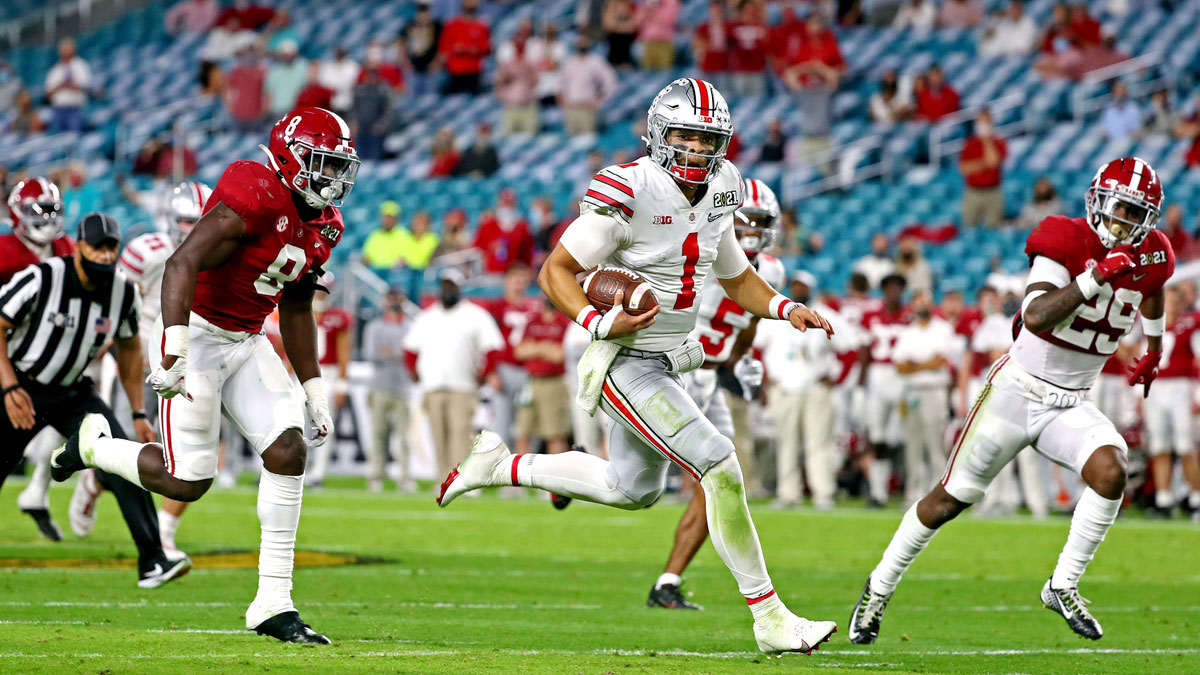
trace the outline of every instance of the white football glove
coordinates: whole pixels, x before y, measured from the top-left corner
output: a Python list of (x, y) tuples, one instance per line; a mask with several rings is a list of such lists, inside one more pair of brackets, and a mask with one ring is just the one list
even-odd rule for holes
[(163, 368), (161, 362), (156, 365), (146, 381), (163, 399), (170, 399), (180, 394), (190, 401), (193, 397), (187, 392), (185, 379), (186, 373), (186, 357), (178, 356), (173, 364), (169, 369)]
[(310, 447), (321, 447), (333, 433), (333, 422), (328, 399), (325, 394), (322, 380), (317, 376), (302, 384), (306, 394), (305, 409), (311, 432), (307, 440)]
[(745, 355), (734, 365), (733, 373), (743, 390), (743, 396), (747, 401), (754, 400), (758, 395), (764, 381), (764, 367), (761, 361)]

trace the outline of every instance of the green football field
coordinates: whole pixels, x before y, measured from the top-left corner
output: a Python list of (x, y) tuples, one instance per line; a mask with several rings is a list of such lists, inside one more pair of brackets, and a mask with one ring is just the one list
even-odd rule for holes
[[(306, 496), (298, 544), (302, 552), (294, 596), (303, 617), (336, 643), (322, 648), (286, 645), (244, 632), (242, 614), (255, 591), (258, 532), (253, 486), (210, 493), (185, 515), (177, 542), (198, 560), (193, 573), (160, 589), (143, 591), (135, 586), (131, 544), (112, 497), (105, 497), (95, 533), (89, 539), (47, 543), (14, 505), (22, 482), (13, 479), (0, 496), (0, 672), (291, 672), (620, 673), (827, 672), (837, 668), (859, 673), (1200, 673), (1200, 527), (1182, 521), (1160, 522), (1125, 516), (1115, 525), (1081, 587), (1107, 634), (1098, 644), (1077, 638), (1060, 618), (1039, 606), (1038, 593), (1064, 541), (1068, 521), (988, 520), (965, 516), (945, 529), (912, 568), (891, 603), (879, 642), (867, 648), (848, 644), (845, 625), (852, 604), (900, 517), (899, 511), (871, 512), (850, 506), (832, 513), (772, 510), (767, 504), (751, 505), (776, 587), (787, 604), (803, 616), (837, 620), (840, 633), (814, 656), (763, 657), (756, 652), (746, 605), (711, 547), (706, 545), (686, 576), (686, 587), (707, 609), (701, 613), (647, 610), (644, 597), (663, 564), (682, 505), (668, 499), (645, 512), (628, 512), (577, 503), (560, 514), (541, 497), (506, 501), (491, 493), (439, 510), (430, 496), (366, 495), (350, 479)], [(65, 529), (69, 488), (55, 487), (52, 510)]]

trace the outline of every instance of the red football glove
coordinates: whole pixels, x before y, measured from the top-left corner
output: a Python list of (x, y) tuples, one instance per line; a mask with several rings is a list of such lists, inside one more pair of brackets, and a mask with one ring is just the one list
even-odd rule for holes
[(1117, 248), (1109, 252), (1105, 259), (1098, 263), (1095, 270), (1100, 277), (1102, 283), (1109, 283), (1134, 271), (1137, 267), (1130, 252), (1121, 248)]
[(1144, 398), (1148, 397), (1148, 393), (1152, 383), (1158, 375), (1158, 364), (1162, 355), (1160, 351), (1147, 351), (1135, 366), (1130, 367), (1129, 385), (1135, 386), (1139, 384), (1144, 384)]

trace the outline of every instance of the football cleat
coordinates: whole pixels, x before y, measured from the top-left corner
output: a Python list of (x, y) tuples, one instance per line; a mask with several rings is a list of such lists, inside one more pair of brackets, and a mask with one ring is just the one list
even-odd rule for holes
[(52, 478), (58, 482), (63, 482), (74, 473), (86, 468), (81, 453), (88, 451), (92, 442), (99, 438), (106, 437), (111, 437), (111, 432), (107, 419), (101, 414), (91, 413), (84, 416), (79, 428), (67, 439), (66, 443), (52, 452), (50, 464)]
[(257, 634), (272, 637), (284, 642), (326, 645), (332, 644), (331, 640), (325, 636), (313, 630), (310, 625), (301, 620), (298, 611), (290, 610), (276, 615), (264, 621), (253, 629)]
[(62, 531), (50, 515), (48, 509), (42, 508), (24, 508), (20, 510), (31, 517), (35, 522), (40, 533), (48, 540), (57, 542), (63, 540)]
[(793, 614), (781, 606), (780, 611), (754, 622), (754, 635), (760, 651), (769, 654), (794, 653), (809, 654), (819, 648), (820, 644), (827, 642), (838, 629), (834, 621), (811, 621)]
[(881, 620), (885, 609), (892, 596), (891, 594), (884, 595), (874, 592), (871, 588), (870, 577), (868, 577), (859, 600), (853, 610), (850, 618), (848, 631), (850, 641), (854, 644), (873, 644), (878, 636)]
[(95, 470), (80, 471), (69, 505), (69, 525), (76, 536), (83, 537), (89, 536), (94, 527), (96, 516), (96, 505), (102, 489), (95, 477)]
[(1045, 607), (1055, 612), (1064, 618), (1072, 630), (1080, 636), (1093, 640), (1099, 640), (1103, 634), (1102, 628), (1096, 619), (1091, 615), (1085, 606), (1090, 603), (1080, 595), (1076, 586), (1065, 589), (1056, 589), (1051, 586), (1051, 580), (1048, 579), (1041, 592), (1041, 599)]
[(467, 492), (484, 487), (513, 484), (510, 473), (511, 453), (500, 437), (493, 432), (485, 430), (476, 436), (469, 454), (447, 477), (440, 486), (436, 501), (441, 508), (447, 506), (457, 497)]
[(139, 566), (139, 576), (138, 587), (146, 589), (156, 588), (185, 575), (192, 567), (192, 563), (189, 557), (184, 554), (172, 557), (165, 554), (157, 558), (148, 566)]
[(675, 584), (665, 584), (652, 588), (647, 600), (647, 607), (652, 608), (678, 609), (691, 610), (703, 610), (702, 606), (688, 601), (682, 592), (680, 586)]
[(572, 501), (572, 498), (554, 493), (550, 493), (550, 500), (553, 507), (558, 510), (563, 510), (569, 506)]

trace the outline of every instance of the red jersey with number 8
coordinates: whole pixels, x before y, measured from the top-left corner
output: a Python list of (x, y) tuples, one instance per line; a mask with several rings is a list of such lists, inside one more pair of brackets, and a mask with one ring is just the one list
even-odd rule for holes
[(222, 175), (206, 204), (205, 214), (220, 202), (239, 215), (245, 223), (246, 230), (238, 247), (222, 264), (199, 273), (192, 310), (219, 328), (254, 333), (259, 332), (267, 315), (276, 307), (285, 286), (294, 283), (310, 270), (318, 269), (326, 262), (345, 228), (338, 208), (328, 206), (310, 221), (302, 220), (289, 190), (270, 168), (258, 163), (244, 160), (232, 163)]

